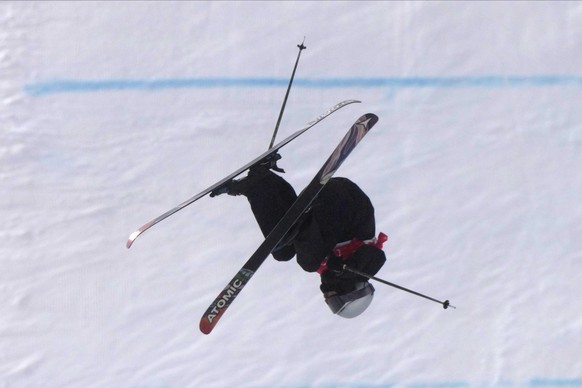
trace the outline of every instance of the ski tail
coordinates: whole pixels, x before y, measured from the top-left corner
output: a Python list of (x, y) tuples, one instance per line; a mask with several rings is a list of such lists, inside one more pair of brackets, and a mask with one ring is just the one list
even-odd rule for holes
[(376, 115), (369, 113), (359, 118), (353, 125), (322, 167), (293, 204), (268, 235), (255, 252), (207, 309), (200, 321), (199, 330), (205, 334), (210, 334), (222, 316), (250, 279), (295, 223), (308, 208), (319, 193), (341, 165), (378, 120)]
[(205, 334), (210, 334), (210, 333), (231, 303), (238, 295), (253, 275), (254, 272), (243, 267), (239, 271), (235, 276), (221, 292), (209, 308), (208, 308), (200, 322), (200, 331)]

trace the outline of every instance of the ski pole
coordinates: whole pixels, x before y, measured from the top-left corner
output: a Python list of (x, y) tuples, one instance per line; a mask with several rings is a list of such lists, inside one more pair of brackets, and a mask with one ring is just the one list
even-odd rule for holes
[(365, 273), (355, 269), (351, 268), (344, 264), (343, 269), (353, 273), (384, 284), (410, 293), (443, 305), (443, 308), (446, 309), (449, 307), (456, 309), (456, 307), (450, 304), (449, 300), (446, 300), (443, 302), (433, 298), (417, 292), (398, 285), (376, 277)]
[(298, 64), (301, 53), (303, 49), (307, 49), (305, 45), (304, 47), (305, 37), (303, 41), (300, 45), (297, 45), (299, 52), (295, 64), (288, 86), (284, 99), (278, 118), (274, 131), (269, 147), (270, 150), (273, 146), (283, 114), (289, 94), (294, 77)]

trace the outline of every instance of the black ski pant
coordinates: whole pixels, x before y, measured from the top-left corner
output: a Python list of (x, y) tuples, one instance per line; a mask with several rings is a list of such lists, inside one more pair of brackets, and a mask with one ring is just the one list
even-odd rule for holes
[[(297, 198), (297, 194), (291, 185), (280, 176), (269, 171), (261, 173), (258, 177), (249, 176), (247, 179), (252, 180), (252, 184), (248, 186), (244, 193), (248, 200), (256, 220), (265, 238), (295, 201)], [(287, 245), (272, 252), (273, 257), (279, 261), (288, 261), (296, 254), (293, 245)]]

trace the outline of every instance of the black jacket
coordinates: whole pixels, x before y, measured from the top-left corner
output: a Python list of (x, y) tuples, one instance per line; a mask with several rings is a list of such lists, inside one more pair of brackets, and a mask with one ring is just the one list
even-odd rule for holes
[[(339, 243), (354, 239), (367, 240), (375, 237), (375, 226), (374, 209), (367, 195), (354, 183), (346, 178), (332, 178), (321, 191), (309, 210), (290, 231), (273, 255), (276, 260), (287, 261), (296, 255), (298, 264), (307, 272), (316, 272), (325, 258), (333, 254), (333, 248)], [(249, 173), (248, 187), (243, 193), (248, 199), (254, 214), (265, 237), (297, 198), (294, 190), (284, 179), (268, 170)], [(381, 250), (374, 247), (367, 246), (361, 248), (350, 257), (347, 265), (372, 275), (376, 274), (385, 262), (385, 255)], [(328, 271), (322, 275), (322, 291), (341, 288), (349, 288), (358, 277), (346, 272), (339, 276)]]
[(293, 244), (299, 265), (306, 271), (311, 272), (316, 271), (325, 257), (331, 254), (334, 247), (339, 243), (349, 241), (355, 238), (362, 240), (372, 239), (375, 235), (375, 226), (374, 209), (369, 199), (357, 185), (345, 178), (332, 178), (323, 189), (307, 214), (305, 219), (299, 226), (299, 231), (294, 239)]

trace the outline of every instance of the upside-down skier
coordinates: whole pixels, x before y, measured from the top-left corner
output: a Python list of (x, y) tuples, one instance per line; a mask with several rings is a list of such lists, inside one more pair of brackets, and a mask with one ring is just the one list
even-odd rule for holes
[[(333, 313), (345, 318), (353, 318), (360, 314), (371, 304), (375, 288), (369, 283), (367, 278), (343, 269), (345, 265), (366, 274), (375, 275), (387, 260), (381, 248), (387, 237), (381, 233), (376, 239), (374, 209), (369, 197), (354, 183), (346, 178), (331, 178), (307, 211), (298, 221), (272, 253), (273, 257), (279, 261), (289, 261), (296, 255), (298, 264), (307, 272), (318, 272), (321, 276), (320, 288), (327, 304)], [(269, 233), (297, 198), (297, 194), (290, 184), (270, 169), (280, 171), (272, 160), (251, 168), (247, 176), (239, 180), (234, 180), (212, 192), (211, 197), (225, 193), (234, 196), (246, 196), (264, 237)]]

